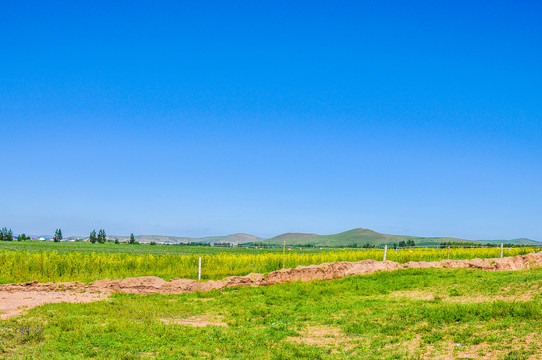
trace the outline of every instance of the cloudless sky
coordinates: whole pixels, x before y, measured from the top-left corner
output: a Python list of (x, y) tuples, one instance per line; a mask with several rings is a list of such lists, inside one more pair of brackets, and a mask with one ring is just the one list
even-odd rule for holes
[(94, 228), (105, 228), (108, 234), (150, 234), (201, 236), (244, 232), (267, 238), (285, 232), (335, 233), (357, 227), (395, 234), (492, 239), (527, 237), (542, 241), (542, 2), (532, 1), (227, 1), (0, 1), (0, 181), (0, 226), (11, 227), (15, 233), (50, 234), (59, 226), (66, 235), (86, 235)]

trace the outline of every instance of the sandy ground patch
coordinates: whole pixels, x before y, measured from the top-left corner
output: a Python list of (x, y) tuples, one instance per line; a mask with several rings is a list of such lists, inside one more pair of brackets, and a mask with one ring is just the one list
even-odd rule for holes
[(444, 301), (458, 303), (471, 303), (499, 301), (530, 301), (535, 299), (538, 295), (538, 293), (528, 292), (516, 295), (504, 295), (500, 294), (483, 296), (483, 295), (472, 296), (468, 294), (463, 294), (452, 296), (446, 293), (439, 293), (416, 290), (411, 291), (397, 291), (389, 294), (388, 296), (399, 298), (403, 297), (412, 300), (432, 300), (439, 298)]
[(291, 336), (287, 338), (287, 341), (298, 343), (303, 343), (308, 345), (327, 346), (331, 346), (341, 344), (351, 339), (341, 332), (339, 328), (328, 326), (309, 326), (301, 332), (301, 336)]
[(5, 319), (22, 313), (28, 309), (45, 304), (50, 303), (70, 302), (73, 303), (86, 303), (101, 300), (107, 298), (109, 294), (97, 292), (93, 293), (89, 292), (79, 293), (80, 292), (60, 291), (55, 292), (47, 291), (18, 291), (10, 292), (2, 291), (0, 294), (0, 319)]
[(165, 318), (161, 319), (164, 323), (169, 324), (186, 325), (184, 326), (200, 327), (211, 326), (228, 327), (227, 323), (223, 322), (221, 318), (211, 318), (204, 316), (197, 316), (193, 317), (179, 319), (177, 318)]

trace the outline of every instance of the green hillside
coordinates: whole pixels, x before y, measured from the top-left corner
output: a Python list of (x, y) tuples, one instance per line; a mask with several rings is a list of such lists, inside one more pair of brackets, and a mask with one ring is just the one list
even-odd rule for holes
[(416, 245), (435, 245), (444, 242), (456, 242), (478, 244), (480, 243), (475, 241), (449, 237), (423, 237), (399, 235), (394, 235), (382, 234), (369, 229), (359, 228), (336, 234), (327, 235), (307, 234), (298, 234), (288, 233), (269, 239), (262, 241), (262, 244), (274, 244), (281, 245), (285, 240), (287, 245), (302, 245), (325, 246), (349, 246), (353, 245), (362, 246), (366, 244), (377, 246), (386, 244), (389, 245), (403, 241), (413, 240)]
[(193, 239), (195, 243), (196, 242), (206, 243), (213, 244), (219, 244), (226, 243), (233, 244), (246, 243), (257, 242), (263, 239), (256, 236), (248, 234), (241, 233), (238, 233), (225, 236), (220, 236), (208, 237)]
[(541, 242), (530, 239), (524, 238), (516, 238), (518, 239), (504, 240), (481, 240), (478, 242), (493, 244), (501, 244), (499, 243), (514, 245), (533, 245), (538, 246), (542, 245), (542, 243)]
[(318, 236), (317, 234), (307, 233), (285, 233), (269, 239), (265, 240), (266, 243), (274, 243), (281, 244), (285, 241), (290, 244), (291, 241), (295, 241), (303, 239), (310, 239)]

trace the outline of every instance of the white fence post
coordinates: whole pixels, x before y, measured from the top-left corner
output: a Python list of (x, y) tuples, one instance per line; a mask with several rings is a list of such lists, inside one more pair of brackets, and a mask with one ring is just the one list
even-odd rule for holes
[(384, 251), (383, 261), (387, 260), (386, 259), (387, 251), (387, 247), (388, 249), (387, 244), (386, 246), (385, 244)]
[(283, 251), (282, 266), (283, 270), (285, 267), (285, 239), (283, 242)]
[(503, 258), (503, 243), (501, 243), (500, 248), (500, 258)]
[(201, 280), (201, 257), (199, 257), (198, 270), (198, 280)]

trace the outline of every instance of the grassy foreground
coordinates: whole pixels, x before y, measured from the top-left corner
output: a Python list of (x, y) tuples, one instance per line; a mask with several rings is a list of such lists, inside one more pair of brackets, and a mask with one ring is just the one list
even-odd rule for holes
[(327, 282), (292, 283), (265, 287), (216, 290), (208, 293), (145, 296), (116, 294), (110, 300), (87, 304), (51, 304), (32, 309), (28, 314), (0, 322), (0, 357), (8, 359), (38, 358), (59, 359), (132, 359), (141, 358), (174, 359), (446, 359), (454, 358), (473, 359), (542, 359), (542, 270), (514, 272), (486, 272), (462, 269), (409, 269), (392, 272), (350, 277)]

